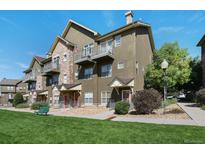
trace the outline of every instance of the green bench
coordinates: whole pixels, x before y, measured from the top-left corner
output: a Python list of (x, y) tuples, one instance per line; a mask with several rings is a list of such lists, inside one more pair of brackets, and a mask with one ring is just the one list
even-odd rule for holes
[(37, 111), (35, 111), (35, 114), (40, 115), (47, 115), (47, 114), (49, 111), (49, 107), (39, 107), (41, 108)]

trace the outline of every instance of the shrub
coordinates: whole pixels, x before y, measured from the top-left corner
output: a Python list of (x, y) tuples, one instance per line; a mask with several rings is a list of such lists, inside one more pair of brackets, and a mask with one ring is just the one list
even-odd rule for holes
[(137, 113), (142, 114), (149, 114), (153, 112), (153, 110), (159, 108), (161, 105), (162, 97), (161, 95), (157, 90), (153, 89), (148, 89), (140, 91), (139, 91), (134, 94), (133, 97), (132, 102), (133, 100), (134, 107)]
[(201, 108), (203, 110), (205, 110), (205, 105), (202, 105)]
[(29, 108), (29, 104), (25, 103), (20, 104), (16, 105), (16, 108)]
[(122, 101), (118, 101), (120, 102), (116, 102), (115, 107), (115, 113), (118, 114), (127, 114), (129, 110), (130, 104), (128, 102)]
[(14, 97), (13, 102), (12, 102), (14, 107), (15, 107), (19, 104), (25, 103), (24, 102), (23, 95), (20, 93), (16, 93), (16, 95)]
[(32, 110), (38, 110), (42, 107), (49, 107), (48, 103), (42, 102), (36, 102), (32, 104), (31, 107)]
[(175, 98), (170, 98), (172, 99), (167, 99), (164, 101), (162, 101), (163, 104), (162, 105), (163, 107), (166, 106), (173, 104), (176, 104), (177, 103), (177, 99)]
[(190, 92), (186, 94), (186, 96), (185, 100), (188, 102), (195, 102), (196, 98), (196, 96), (194, 92)]
[(197, 103), (199, 103), (201, 105), (205, 105), (205, 89), (202, 89), (197, 92), (196, 93), (196, 99)]

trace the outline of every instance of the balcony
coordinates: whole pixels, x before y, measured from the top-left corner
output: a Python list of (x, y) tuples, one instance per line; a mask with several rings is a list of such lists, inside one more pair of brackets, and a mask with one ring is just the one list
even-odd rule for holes
[(91, 56), (92, 58), (92, 53), (90, 54), (86, 54), (82, 51), (80, 52), (76, 54), (75, 53), (74, 62), (77, 64), (82, 65), (86, 63), (94, 63), (94, 61), (92, 61)]
[(34, 82), (36, 82), (36, 76), (33, 74), (26, 74), (24, 80), (25, 83)]
[(113, 54), (112, 49), (107, 49), (105, 50), (95, 50), (94, 52), (94, 50), (90, 53), (89, 54), (85, 54), (85, 52), (83, 51), (80, 52), (75, 55), (75, 59), (74, 60), (76, 64), (82, 65), (86, 63), (96, 63), (98, 61), (109, 59), (114, 59), (114, 58)]
[(97, 50), (94, 52), (93, 53), (92, 58), (90, 58), (94, 61), (103, 61), (101, 60), (105, 61), (104, 60), (114, 59), (112, 48), (108, 48), (104, 50)]
[(54, 63), (50, 62), (50, 63), (44, 65), (43, 70), (43, 71), (42, 75), (45, 76), (50, 76), (51, 75), (60, 73), (60, 64), (56, 63)]

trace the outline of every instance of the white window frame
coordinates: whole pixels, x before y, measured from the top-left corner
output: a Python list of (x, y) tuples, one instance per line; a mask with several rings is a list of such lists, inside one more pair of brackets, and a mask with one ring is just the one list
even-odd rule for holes
[[(112, 54), (113, 46), (113, 39), (111, 39), (100, 43), (100, 52), (104, 53), (107, 52), (111, 52)], [(111, 43), (109, 46), (110, 41)], [(104, 45), (104, 47), (101, 46)]]
[[(116, 37), (115, 35), (115, 47), (119, 47), (121, 44), (121, 35), (117, 35)], [(119, 39), (119, 40), (118, 41), (118, 39)]]
[[(101, 65), (101, 69), (100, 72), (101, 70), (101, 77), (106, 77), (104, 78), (108, 77), (112, 77), (112, 70), (112, 64), (103, 64), (105, 65)], [(110, 70), (107, 69), (108, 67), (107, 68), (108, 65), (111, 66), (110, 68), (111, 68)], [(103, 66), (105, 69), (106, 67), (107, 71), (103, 71)], [(106, 75), (102, 75), (104, 73), (106, 73), (108, 72), (110, 73)]]
[(83, 47), (83, 55), (86, 56), (91, 56), (93, 53), (94, 45), (95, 44), (91, 43), (86, 45)]
[(93, 92), (85, 92), (84, 95), (84, 105), (93, 105)]
[(125, 62), (119, 62), (117, 65), (117, 69), (124, 69), (125, 67)]
[[(110, 99), (111, 99), (111, 92), (109, 91), (101, 91), (101, 105), (107, 105), (108, 104)], [(106, 100), (105, 102), (103, 101)], [(104, 96), (103, 94), (104, 92)]]

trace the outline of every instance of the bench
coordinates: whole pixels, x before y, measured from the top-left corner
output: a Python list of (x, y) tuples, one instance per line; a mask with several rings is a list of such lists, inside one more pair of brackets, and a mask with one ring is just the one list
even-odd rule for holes
[(47, 115), (47, 114), (49, 111), (49, 107), (39, 107), (41, 108), (37, 111), (35, 111), (35, 114), (40, 115)]

